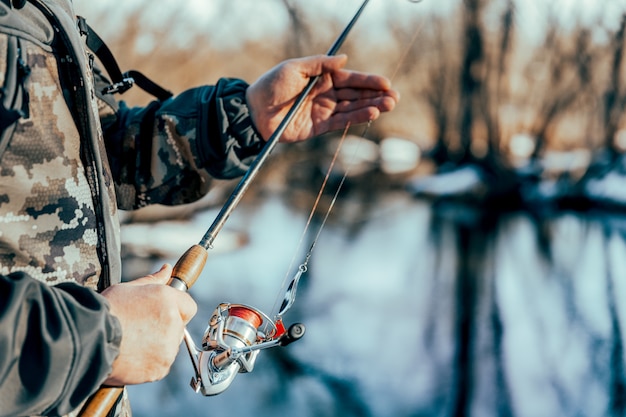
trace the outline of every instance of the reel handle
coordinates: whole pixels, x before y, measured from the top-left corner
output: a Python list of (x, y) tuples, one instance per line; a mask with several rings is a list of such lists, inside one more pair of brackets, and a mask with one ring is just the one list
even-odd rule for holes
[(298, 340), (304, 336), (306, 328), (305, 328), (304, 324), (300, 323), (295, 323), (290, 326), (285, 334), (280, 337), (278, 345), (283, 347), (288, 345)]
[(175, 265), (170, 280), (168, 281), (168, 285), (185, 292), (194, 285), (204, 268), (208, 257), (208, 253), (206, 249), (200, 245), (196, 244), (189, 248), (179, 259)]

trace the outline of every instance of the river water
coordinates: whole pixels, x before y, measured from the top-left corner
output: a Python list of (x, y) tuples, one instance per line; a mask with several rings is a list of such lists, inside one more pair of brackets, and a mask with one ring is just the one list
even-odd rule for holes
[[(620, 219), (604, 217), (589, 218), (565, 213), (540, 223), (521, 212), (476, 223), (471, 211), (458, 207), (450, 212), (401, 194), (389, 194), (372, 212), (370, 218), (356, 231), (337, 222), (324, 228), (298, 293), (298, 299), (284, 321), (304, 323), (308, 329), (303, 339), (287, 347), (260, 352), (254, 373), (238, 375), (229, 390), (215, 397), (203, 397), (188, 388), (193, 369), (183, 347), (170, 375), (161, 382), (129, 388), (135, 416), (288, 416), (307, 417), (526, 416), (531, 417), (624, 415), (626, 411), (626, 379), (623, 355), (626, 315), (626, 262), (626, 244)], [(249, 244), (241, 249), (210, 257), (202, 276), (191, 292), (201, 308), (188, 328), (199, 344), (211, 311), (221, 302), (250, 304), (269, 314), (273, 309), (306, 221), (306, 215), (291, 210), (276, 196), (254, 207), (242, 206), (230, 217), (228, 229), (249, 233)], [(196, 243), (216, 213), (209, 211), (197, 214), (198, 236), (189, 236), (189, 245)], [(302, 250), (294, 257), (301, 262)]]

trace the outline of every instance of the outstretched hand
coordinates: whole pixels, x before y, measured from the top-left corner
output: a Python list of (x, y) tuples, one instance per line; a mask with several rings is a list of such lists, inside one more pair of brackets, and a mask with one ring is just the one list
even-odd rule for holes
[(343, 129), (349, 124), (364, 123), (378, 118), (382, 112), (392, 111), (399, 99), (399, 94), (392, 88), (389, 80), (380, 76), (352, 71), (343, 69), (347, 62), (347, 55), (334, 56), (319, 55), (310, 57), (284, 61), (266, 73), (248, 88), (246, 98), (255, 127), (266, 141), (277, 128), (299, 95), (304, 89), (311, 78), (322, 75), (281, 138), (281, 142), (295, 142), (305, 140), (329, 131)]

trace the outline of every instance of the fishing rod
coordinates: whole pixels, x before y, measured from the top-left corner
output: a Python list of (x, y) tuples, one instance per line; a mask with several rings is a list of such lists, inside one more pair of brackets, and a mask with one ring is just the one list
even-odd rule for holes
[[(285, 346), (300, 339), (305, 334), (305, 326), (298, 322), (286, 329), (282, 321), (282, 314), (274, 320), (256, 308), (240, 304), (231, 304), (223, 303), (216, 308), (210, 320), (202, 341), (202, 348), (197, 348), (186, 330), (184, 338), (195, 372), (191, 385), (194, 390), (206, 396), (216, 395), (228, 388), (237, 374), (252, 371), (258, 354), (262, 350), (280, 346)], [(319, 75), (311, 78), (251, 166), (230, 196), (199, 243), (191, 247), (175, 265), (169, 285), (185, 292), (196, 281), (203, 268), (214, 240), (275, 147), (290, 123), (320, 79)], [(370, 0), (364, 0), (358, 10), (327, 52), (328, 56), (336, 55), (365, 9)]]
[[(201, 348), (197, 347), (185, 328), (184, 341), (190, 357), (195, 374), (190, 385), (197, 392), (207, 396), (217, 395), (228, 388), (237, 374), (252, 371), (258, 354), (262, 350), (280, 346), (285, 346), (300, 339), (306, 330), (303, 324), (295, 323), (286, 330), (280, 317), (275, 321), (257, 309), (246, 305), (239, 304), (221, 303), (214, 311), (202, 340)], [(186, 293), (195, 283), (202, 272), (215, 239), (249, 187), (263, 165), (278, 143), (283, 134), (321, 77), (319, 75), (311, 78), (275, 131), (268, 140), (230, 196), (199, 243), (189, 248), (179, 259), (175, 265), (168, 285)], [(118, 402), (123, 392), (124, 387), (101, 387), (86, 403), (79, 414), (80, 417), (105, 417)], [(364, 0), (360, 7), (329, 49), (325, 55), (331, 56), (336, 55), (365, 9), (370, 0)]]

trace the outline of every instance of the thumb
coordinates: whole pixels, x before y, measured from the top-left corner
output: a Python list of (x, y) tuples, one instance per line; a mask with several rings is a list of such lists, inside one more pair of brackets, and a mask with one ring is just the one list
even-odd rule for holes
[(137, 279), (130, 282), (130, 284), (139, 285), (143, 285), (158, 284), (163, 285), (167, 284), (172, 274), (172, 266), (166, 263), (162, 266), (160, 270), (154, 273)]
[(336, 56), (320, 55), (304, 58), (302, 58), (303, 62), (302, 61), (303, 66), (302, 71), (307, 77), (312, 77), (342, 69), (347, 64), (347, 55), (342, 54)]

